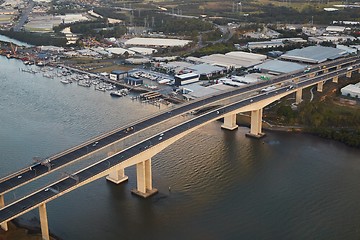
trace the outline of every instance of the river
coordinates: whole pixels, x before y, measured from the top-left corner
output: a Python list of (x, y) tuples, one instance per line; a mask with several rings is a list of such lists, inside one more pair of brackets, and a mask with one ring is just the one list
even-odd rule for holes
[[(78, 189), (47, 204), (50, 231), (65, 240), (170, 239), (332, 239), (359, 239), (360, 235), (360, 158), (360, 151), (336, 142), (302, 134), (269, 132), (263, 141), (245, 137), (248, 128), (241, 127), (235, 131), (221, 130), (219, 122), (213, 122), (189, 135), (172, 145), (152, 159), (153, 186), (159, 189), (159, 194), (145, 200), (131, 194), (130, 190), (136, 187), (135, 168), (125, 169), (130, 181), (118, 186), (101, 179)], [(4, 175), (32, 163), (33, 156), (49, 156), (99, 134), (159, 111), (157, 107), (132, 100), (128, 97), (113, 99), (108, 94), (72, 84), (62, 85), (59, 80), (43, 77), (41, 73), (32, 74), (18, 70), (25, 67), (20, 61), (0, 57), (0, 176)], [(16, 190), (6, 196), (6, 201), (12, 201), (23, 195), (27, 188)], [(33, 211), (24, 215), (23, 219), (38, 218), (38, 211)], [(50, 179), (34, 182), (35, 187), (44, 186)]]

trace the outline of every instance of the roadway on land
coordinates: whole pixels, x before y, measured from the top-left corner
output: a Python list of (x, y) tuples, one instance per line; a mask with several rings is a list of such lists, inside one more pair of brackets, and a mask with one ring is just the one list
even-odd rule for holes
[[(325, 75), (320, 75), (297, 83), (297, 88), (290, 86), (284, 86), (271, 91), (254, 96), (205, 113), (199, 116), (171, 128), (159, 134), (155, 135), (132, 146), (124, 150), (117, 154), (92, 165), (72, 175), (46, 187), (7, 206), (0, 210), (0, 223), (11, 220), (39, 206), (40, 204), (48, 202), (56, 198), (85, 184), (92, 178), (97, 177), (101, 177), (103, 173), (122, 162), (127, 160), (152, 147), (162, 142), (170, 139), (189, 130), (197, 129), (197, 127), (220, 118), (227, 113), (231, 113), (243, 107), (266, 99), (271, 97), (280, 96), (284, 96), (296, 92), (298, 88), (305, 88), (322, 81), (326, 81), (336, 76), (345, 75), (348, 70), (344, 68)], [(359, 68), (359, 64), (357, 64), (355, 68)]]
[(0, 194), (4, 194), (14, 189), (30, 182), (38, 178), (74, 162), (82, 157), (98, 151), (115, 142), (125, 138), (132, 134), (142, 131), (155, 125), (200, 107), (237, 95), (256, 90), (279, 83), (288, 81), (297, 77), (306, 76), (310, 73), (322, 72), (325, 69), (321, 68), (326, 65), (327, 69), (331, 68), (340, 64), (355, 64), (360, 61), (358, 56), (335, 61), (314, 67), (308, 73), (299, 72), (288, 74), (269, 81), (265, 81), (257, 84), (250, 85), (232, 90), (223, 92), (219, 94), (186, 104), (139, 121), (133, 124), (115, 130), (109, 133), (104, 134), (96, 138), (90, 140), (80, 145), (62, 152), (46, 159), (43, 165), (39, 163), (34, 164), (32, 168), (28, 167), (14, 173), (1, 179), (0, 182)]
[(34, 1), (30, 0), (28, 3), (28, 5), (23, 11), (21, 14), (20, 18), (17, 24), (13, 28), (14, 31), (17, 32), (21, 30), (25, 23), (28, 19), (28, 16), (32, 10), (35, 4)]

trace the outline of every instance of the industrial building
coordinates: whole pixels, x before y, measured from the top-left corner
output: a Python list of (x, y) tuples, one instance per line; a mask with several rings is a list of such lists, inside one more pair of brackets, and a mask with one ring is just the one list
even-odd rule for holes
[(302, 70), (306, 68), (306, 66), (298, 63), (284, 61), (278, 60), (268, 60), (270, 61), (266, 61), (254, 67), (255, 68), (259, 69), (262, 73), (267, 73), (275, 75), (278, 75), (286, 73), (290, 73), (290, 72)]
[(157, 52), (157, 50), (153, 48), (136, 47), (135, 47), (131, 47), (128, 49), (132, 51), (133, 52), (134, 52), (144, 55), (150, 55)]
[(328, 26), (327, 28), (326, 26), (326, 31), (328, 32), (335, 33), (344, 32), (346, 28), (347, 27), (341, 26)]
[(111, 54), (122, 55), (126, 54), (127, 53), (129, 55), (134, 55), (135, 53), (135, 52), (129, 49), (122, 48), (118, 47), (113, 47), (111, 48), (106, 48), (105, 50), (111, 53)]
[(248, 42), (246, 45), (247, 48), (250, 49), (257, 49), (274, 48), (281, 47), (285, 45), (282, 40), (273, 39), (275, 40), (268, 41), (252, 42)]
[(215, 66), (209, 64), (203, 63), (205, 64), (201, 64), (187, 67), (185, 70), (186, 71), (190, 71), (196, 73), (200, 76), (201, 79), (206, 79), (211, 77), (215, 75), (220, 75), (225, 73), (226, 72), (226, 68)]
[(198, 83), (194, 83), (182, 87), (181, 90), (182, 88), (183, 97), (188, 100), (190, 100), (203, 97), (207, 95), (214, 94), (215, 94), (220, 91), (224, 91), (234, 88), (230, 86), (220, 83), (212, 85), (205, 87)]
[(349, 96), (355, 98), (359, 98), (360, 100), (360, 82), (356, 84), (350, 84), (342, 88), (341, 89), (341, 94), (344, 96)]
[(336, 47), (336, 48), (347, 51), (349, 54), (357, 54), (358, 50), (356, 47), (348, 46), (350, 47), (343, 45), (339, 45), (339, 43)]
[(199, 80), (199, 74), (193, 73), (185, 73), (187, 74), (175, 75), (175, 86), (180, 86), (196, 82), (200, 81)]
[(327, 42), (331, 42), (336, 43), (343, 42), (348, 40), (352, 41), (356, 40), (356, 38), (352, 36), (346, 35), (343, 35), (339, 36), (323, 36), (309, 37), (308, 40), (310, 42), (318, 43)]
[(128, 58), (124, 60), (126, 63), (131, 64), (137, 65), (150, 63), (151, 62), (150, 59), (146, 58)]
[(161, 69), (167, 72), (171, 72), (175, 74), (179, 74), (183, 72), (186, 68), (194, 66), (194, 64), (188, 62), (180, 61), (174, 61), (172, 62), (153, 62), (153, 66), (157, 68)]
[(136, 38), (138, 37), (127, 40), (125, 43), (125, 45), (139, 46), (144, 46), (163, 47), (175, 47), (177, 46), (182, 47), (190, 43), (192, 41), (188, 40), (173, 39), (159, 38)]
[(128, 85), (137, 86), (141, 85), (143, 84), (143, 80), (141, 79), (139, 79), (131, 77), (127, 77), (126, 76), (125, 81)]
[(128, 77), (128, 72), (119, 70), (115, 70), (111, 72), (110, 75), (110, 79), (116, 81), (126, 79), (124, 78)]
[(200, 57), (202, 58), (192, 57), (187, 57), (186, 60), (190, 62), (193, 62), (198, 64), (203, 63), (208, 63), (208, 64), (226, 68), (227, 70), (234, 69), (246, 68), (251, 67), (262, 62), (263, 61), (267, 58), (267, 56), (259, 54), (250, 53), (239, 51), (235, 51), (224, 54), (214, 54), (206, 56)]
[(333, 60), (348, 55), (347, 51), (335, 48), (330, 47), (318, 46), (310, 46), (300, 49), (295, 49), (287, 52), (280, 57), (282, 59), (299, 62), (316, 64), (324, 62), (328, 60)]

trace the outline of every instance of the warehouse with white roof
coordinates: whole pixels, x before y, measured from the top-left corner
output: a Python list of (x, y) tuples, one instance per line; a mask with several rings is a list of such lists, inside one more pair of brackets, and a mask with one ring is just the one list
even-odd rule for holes
[(233, 51), (235, 52), (231, 52), (224, 54), (214, 54), (206, 56), (204, 56), (200, 58), (192, 57), (188, 57), (187, 60), (188, 61), (199, 63), (207, 63), (211, 65), (214, 65), (226, 68), (227, 69), (235, 68), (236, 69), (252, 67), (253, 66), (260, 63), (267, 58), (267, 56), (259, 54), (250, 53), (239, 51)]
[(119, 55), (123, 55), (127, 52), (130, 55), (134, 55), (135, 53), (135, 52), (128, 49), (126, 49), (118, 47), (115, 47), (111, 48), (106, 48), (105, 50), (113, 54)]
[(174, 47), (179, 46), (177, 47), (182, 47), (190, 43), (192, 41), (188, 40), (173, 39), (161, 38), (142, 38), (136, 37), (131, 39), (130, 39), (125, 42), (125, 45), (138, 46), (144, 46), (163, 47)]

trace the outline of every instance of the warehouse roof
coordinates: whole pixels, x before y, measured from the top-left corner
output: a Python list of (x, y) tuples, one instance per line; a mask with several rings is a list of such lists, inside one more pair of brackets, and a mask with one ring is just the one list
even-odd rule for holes
[(300, 49), (295, 49), (287, 52), (280, 57), (282, 59), (290, 60), (309, 63), (319, 63), (324, 62), (327, 60), (332, 60), (347, 55), (346, 51), (330, 47), (316, 46), (310, 46)]
[(149, 55), (157, 52), (157, 50), (153, 48), (136, 47), (135, 47), (131, 47), (128, 49), (134, 52), (146, 55)]
[(225, 70), (227, 70), (222, 67), (215, 66), (208, 64), (204, 63), (204, 64), (195, 65), (187, 67), (187, 69), (189, 69), (201, 75), (206, 75), (218, 72), (220, 72)]
[(179, 46), (184, 46), (191, 42), (190, 40), (171, 39), (161, 38), (134, 38), (127, 40), (125, 43), (125, 45), (130, 45), (149, 46), (156, 46), (163, 47), (172, 46), (170, 47)]
[(112, 47), (114, 48), (108, 48), (105, 50), (113, 54), (122, 55), (126, 52), (128, 52), (128, 54), (132, 55), (136, 53), (132, 51), (131, 50), (117, 47)]
[(261, 70), (278, 73), (288, 73), (294, 71), (302, 70), (306, 67), (304, 65), (292, 62), (283, 61), (279, 60), (271, 60), (267, 61), (255, 66), (257, 68)]
[(211, 65), (216, 65), (222, 67), (229, 68), (233, 67), (235, 68), (250, 67), (260, 63), (265, 59), (267, 58), (265, 55), (249, 53), (240, 51), (233, 51), (235, 52), (230, 52), (226, 54), (214, 54), (206, 56), (204, 56), (200, 58), (192, 57), (188, 57), (187, 60), (190, 61), (200, 63), (207, 63)]

